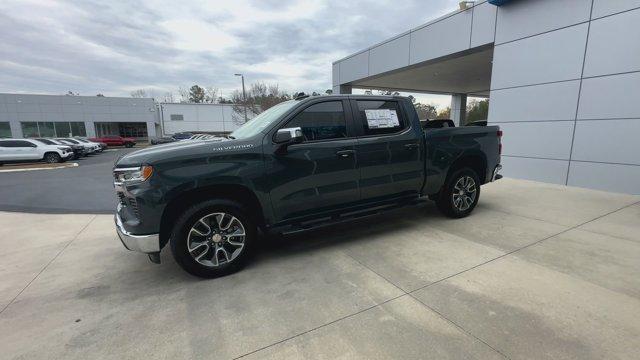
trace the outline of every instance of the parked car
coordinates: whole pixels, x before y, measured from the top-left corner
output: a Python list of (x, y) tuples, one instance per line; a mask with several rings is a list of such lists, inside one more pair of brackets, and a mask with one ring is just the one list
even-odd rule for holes
[(94, 145), (81, 142), (77, 140), (69, 138), (58, 138), (54, 139), (56, 140), (69, 145), (79, 145), (84, 147), (85, 149), (86, 154), (92, 154), (96, 152), (96, 148)]
[(182, 132), (180, 133), (176, 133), (171, 136), (171, 137), (177, 141), (189, 139), (193, 136), (193, 133), (187, 132)]
[(73, 156), (73, 150), (68, 146), (52, 145), (32, 139), (0, 139), (0, 164), (20, 162), (41, 161), (49, 163), (56, 163), (65, 161)]
[(101, 152), (105, 149), (101, 146), (101, 143), (95, 142), (85, 139), (78, 137), (74, 137), (73, 139), (81, 143), (85, 144), (89, 144), (93, 146), (95, 150), (95, 152)]
[(101, 152), (108, 148), (108, 146), (106, 143), (100, 142), (94, 142), (85, 137), (79, 137), (77, 136), (73, 138), (75, 139), (82, 140), (87, 142), (91, 142), (97, 144), (100, 148), (99, 152)]
[(44, 138), (34, 138), (33, 140), (37, 141), (46, 145), (63, 146), (71, 147), (70, 148), (73, 153), (73, 155), (68, 159), (70, 160), (74, 160), (79, 158), (83, 156), (84, 152), (85, 151), (83, 146), (79, 145), (71, 145), (56, 141), (56, 140)]
[(108, 135), (108, 136), (88, 138), (88, 140), (95, 142), (101, 142), (106, 144), (109, 146), (124, 146), (129, 148), (135, 146), (136, 143), (134, 138), (124, 137), (119, 136), (115, 135)]
[(171, 137), (159, 137), (155, 138), (152, 138), (150, 141), (151, 144), (154, 145), (160, 144), (169, 143), (177, 141), (177, 140)]
[(114, 186), (119, 199), (115, 217), (116, 229), (126, 249), (147, 253), (152, 261), (158, 262), (161, 249), (168, 244), (178, 264), (189, 273), (206, 278), (224, 275), (240, 269), (258, 240), (258, 233), (290, 233), (386, 211), (427, 198), (434, 200), (441, 211), (449, 217), (460, 218), (470, 214), (478, 202), (481, 185), (499, 179), (502, 131), (497, 126), (427, 129), (421, 128), (416, 111), (409, 98), (396, 96), (332, 95), (291, 100), (270, 108), (236, 130), (227, 138), (189, 144), (169, 144), (161, 148), (140, 150), (121, 157), (114, 166)]

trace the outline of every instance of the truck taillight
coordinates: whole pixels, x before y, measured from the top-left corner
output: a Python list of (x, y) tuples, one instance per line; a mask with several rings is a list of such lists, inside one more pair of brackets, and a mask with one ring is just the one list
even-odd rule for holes
[(498, 130), (497, 133), (497, 135), (500, 139), (503, 135), (503, 134), (502, 130)]
[(497, 131), (498, 143), (498, 149), (499, 155), (501, 155), (502, 149), (501, 139), (503, 135), (502, 129)]

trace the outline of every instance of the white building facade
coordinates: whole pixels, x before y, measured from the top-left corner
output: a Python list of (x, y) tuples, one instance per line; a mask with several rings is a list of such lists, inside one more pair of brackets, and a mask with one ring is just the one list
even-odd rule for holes
[[(229, 133), (236, 129), (245, 122), (245, 112), (239, 107), (232, 104), (192, 104), (170, 103), (160, 103), (159, 108), (160, 122), (164, 135), (170, 135), (181, 132), (225, 134)], [(248, 121), (255, 115), (250, 111), (246, 111)]]
[(459, 123), (463, 122), (467, 96), (489, 97), (490, 101), (488, 123), (500, 126), (504, 130), (502, 163), (505, 176), (627, 193), (640, 194), (640, 106), (635, 105), (640, 97), (640, 0), (491, 0), (471, 2), (466, 7), (335, 62), (333, 66), (333, 92), (348, 93), (355, 87), (444, 94), (452, 94), (452, 118)]

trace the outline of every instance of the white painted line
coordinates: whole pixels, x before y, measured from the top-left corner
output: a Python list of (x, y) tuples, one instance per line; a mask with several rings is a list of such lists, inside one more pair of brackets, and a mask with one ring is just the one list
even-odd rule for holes
[(0, 173), (11, 172), (33, 171), (38, 170), (62, 169), (63, 168), (77, 167), (80, 165), (77, 163), (69, 163), (71, 164), (52, 167), (46, 167), (32, 168), (12, 169), (0, 169)]

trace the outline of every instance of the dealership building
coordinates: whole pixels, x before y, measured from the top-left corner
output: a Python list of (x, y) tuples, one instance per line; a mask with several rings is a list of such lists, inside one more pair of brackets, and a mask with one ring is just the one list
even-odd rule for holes
[(488, 121), (490, 125), (499, 125), (504, 132), (502, 164), (505, 176), (619, 192), (640, 194), (640, 89), (640, 0), (490, 0), (461, 3), (460, 9), (334, 62), (332, 75), (334, 93), (350, 93), (354, 88), (379, 89), (452, 95), (451, 116), (459, 124), (464, 124), (467, 96), (490, 98)]
[[(145, 141), (150, 138), (182, 132), (201, 132), (221, 134), (229, 133), (244, 123), (244, 113), (232, 104), (186, 104), (164, 103), (156, 104), (152, 98), (138, 98), (86, 96), (15, 94), (0, 94), (0, 138), (66, 137), (75, 136), (99, 137), (109, 135), (116, 135), (135, 138), (140, 141)], [(252, 113), (248, 110), (247, 118), (252, 119)]]

